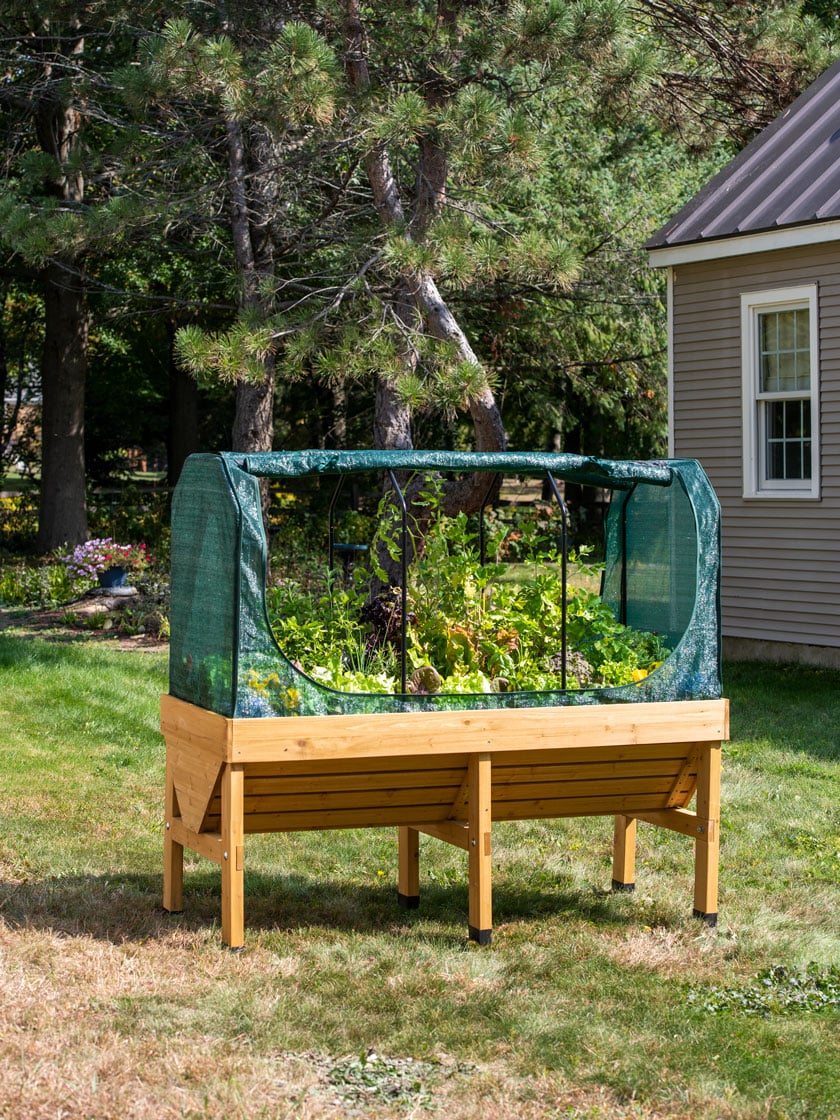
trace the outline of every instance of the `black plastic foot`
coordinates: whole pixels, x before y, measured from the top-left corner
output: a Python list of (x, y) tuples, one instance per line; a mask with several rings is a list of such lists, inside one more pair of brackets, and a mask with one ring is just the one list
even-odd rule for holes
[(718, 913), (705, 913), (694, 908), (692, 916), (705, 922), (705, 924), (711, 928), (717, 927)]
[(230, 946), (224, 943), (223, 942), (224, 947), (232, 954), (239, 954), (245, 952), (245, 945), (234, 946)]
[(490, 945), (492, 930), (488, 929), (479, 930), (469, 925), (469, 939), (476, 942), (480, 945)]
[(612, 879), (612, 891), (616, 893), (632, 893), (635, 889), (635, 882), (627, 883)]
[(163, 907), (163, 913), (169, 915), (179, 915), (184, 913), (183, 909), (176, 910)]
[(398, 892), (398, 905), (403, 909), (418, 909), (420, 902), (419, 895), (412, 896), (408, 896)]

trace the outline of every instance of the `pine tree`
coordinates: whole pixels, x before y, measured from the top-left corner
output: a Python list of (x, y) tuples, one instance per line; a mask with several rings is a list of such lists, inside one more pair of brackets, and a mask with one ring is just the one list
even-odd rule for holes
[[(305, 141), (308, 127), (327, 124), (333, 112), (334, 58), (325, 43), (305, 24), (283, 20), (276, 11), (242, 4), (216, 29), (198, 29), (182, 19), (170, 21), (151, 50), (143, 73), (128, 79), (135, 85), (134, 97), (145, 105), (152, 103), (160, 120), (159, 139), (166, 144), (181, 140), (188, 154), (176, 171), (181, 189), (195, 187), (195, 137), (200, 135), (207, 161), (197, 173), (205, 188), (223, 193), (239, 294), (238, 320), (221, 336), (208, 335), (198, 327), (181, 329), (177, 342), (180, 359), (199, 377), (215, 376), (236, 385), (236, 406), (231, 449), (248, 453), (272, 449), (276, 344), (271, 336), (271, 322), (278, 308), (278, 240), (282, 239), (281, 214), (301, 196), (301, 188), (284, 169), (288, 154)], [(267, 517), (268, 485), (263, 485), (263, 507)]]
[(113, 18), (104, 2), (77, 7), (52, 1), (34, 6), (13, 1), (5, 5), (0, 20), (4, 80), (0, 88), (0, 118), (4, 155), (4, 190), (0, 205), (0, 248), (5, 276), (21, 278), (40, 289), (44, 310), (44, 344), (40, 371), (42, 406), (41, 437), (42, 446), (38, 546), (44, 552), (86, 539), (84, 411), (88, 356), (90, 278), (103, 256), (114, 252), (131, 227), (133, 204), (119, 192), (119, 135), (118, 98), (107, 76), (132, 52), (136, 36), (123, 9)]

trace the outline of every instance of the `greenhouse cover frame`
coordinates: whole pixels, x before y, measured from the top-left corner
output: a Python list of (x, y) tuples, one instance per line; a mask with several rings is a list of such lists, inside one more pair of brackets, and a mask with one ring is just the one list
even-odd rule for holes
[[(173, 499), (170, 694), (224, 716), (236, 718), (446, 710), (465, 710), (719, 698), (721, 694), (720, 653), (720, 510), (716, 496), (700, 464), (693, 460), (620, 461), (553, 453), (404, 451), (308, 451), (254, 454), (224, 453), (188, 457)], [(419, 695), (339, 692), (319, 684), (284, 657), (272, 633), (265, 602), (268, 548), (262, 518), (259, 481), (361, 473), (373, 471), (444, 473), (484, 472), (507, 476), (546, 477), (612, 491), (607, 527), (603, 597), (622, 621), (639, 629), (658, 631), (673, 648), (660, 667), (633, 685), (531, 692)]]

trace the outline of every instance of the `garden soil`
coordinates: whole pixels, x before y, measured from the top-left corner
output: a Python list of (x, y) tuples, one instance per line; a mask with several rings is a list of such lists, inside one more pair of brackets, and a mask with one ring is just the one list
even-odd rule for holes
[(79, 599), (56, 608), (29, 610), (22, 608), (0, 608), (0, 631), (24, 637), (28, 636), (56, 642), (91, 642), (107, 644), (109, 648), (155, 652), (168, 650), (168, 640), (159, 636), (163, 619), (154, 602), (146, 600), (138, 593), (116, 596), (96, 588)]

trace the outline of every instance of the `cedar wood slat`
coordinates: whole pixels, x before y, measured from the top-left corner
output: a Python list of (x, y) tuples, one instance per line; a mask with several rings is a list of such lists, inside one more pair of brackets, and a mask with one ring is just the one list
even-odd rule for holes
[[(437, 755), (470, 754), (490, 748), (500, 756), (537, 747), (552, 747), (558, 750), (681, 741), (689, 724), (697, 742), (723, 739), (725, 720), (720, 700), (632, 704), (587, 705), (547, 708), (341, 716), (308, 716), (279, 719), (230, 719), (203, 711), (202, 717), (214, 716), (230, 762), (264, 762), (322, 760), (332, 757), (373, 759), (405, 756), (407, 742), (413, 754), (431, 760)], [(192, 706), (171, 696), (162, 697), (162, 728), (169, 741), (180, 742)]]
[[(286, 774), (278, 773), (265, 774), (265, 764), (252, 768), (245, 776), (245, 798), (275, 793), (322, 793), (334, 791), (345, 792), (358, 789), (371, 790), (425, 786), (460, 786), (466, 767), (466, 757), (461, 766), (456, 768), (423, 770), (397, 768), (361, 774), (346, 773), (345, 768), (314, 772), (307, 767), (299, 771), (290, 764)], [(537, 780), (541, 782), (560, 780), (567, 782), (620, 775), (630, 778), (652, 774), (665, 777), (679, 775), (685, 757), (677, 755), (673, 746), (668, 744), (660, 757), (618, 761), (612, 758), (601, 761), (579, 762), (538, 765), (494, 765), (494, 787)]]
[[(280, 818), (292, 813), (308, 812), (322, 814), (344, 810), (377, 810), (389, 807), (430, 806), (441, 805), (451, 809), (460, 789), (460, 785), (416, 788), (380, 788), (375, 790), (337, 791), (322, 791), (308, 795), (300, 793), (288, 794), (244, 795), (245, 812), (249, 815), (277, 814)], [(541, 782), (494, 785), (492, 801), (494, 808), (507, 803), (568, 798), (572, 801), (596, 796), (604, 800), (610, 797), (631, 794), (649, 798), (649, 804), (670, 803), (669, 795), (673, 792), (674, 804), (684, 804), (695, 786), (689, 775), (679, 784), (673, 775), (625, 778), (620, 776), (576, 782)], [(215, 816), (220, 812), (218, 800), (215, 804), (211, 801), (208, 815)], [(454, 819), (460, 819), (460, 814), (454, 813)]]
[[(399, 826), (416, 826), (425, 821), (452, 822), (448, 815), (448, 806), (434, 803), (423, 804), (419, 802), (405, 806), (327, 810), (320, 808), (309, 811), (246, 813), (243, 830), (248, 834), (294, 831), (316, 831), (333, 829)], [(674, 811), (667, 804), (667, 795), (663, 793), (654, 801), (649, 794), (580, 798), (545, 798), (514, 801), (492, 802), (492, 819), (497, 822), (511, 822), (528, 820), (624, 814), (640, 816), (662, 810)], [(219, 829), (219, 818), (208, 815), (207, 824), (215, 830)]]

